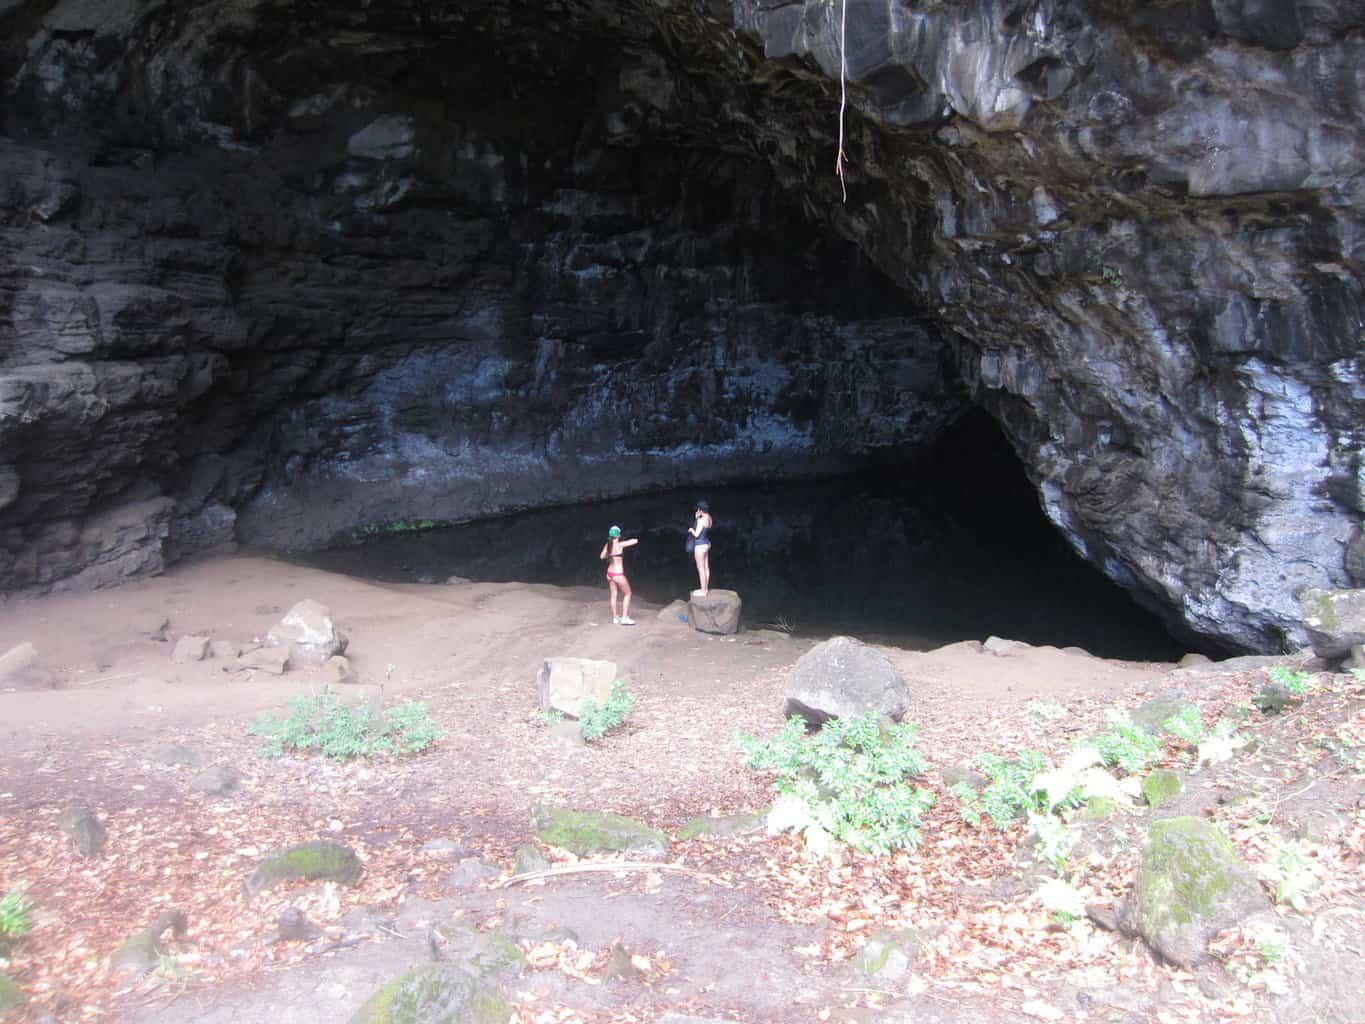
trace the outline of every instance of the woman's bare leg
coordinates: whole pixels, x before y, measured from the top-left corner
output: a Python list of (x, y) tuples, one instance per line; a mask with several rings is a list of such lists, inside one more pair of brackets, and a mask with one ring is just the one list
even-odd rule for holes
[(694, 550), (694, 557), (698, 573), (699, 585), (698, 594), (704, 596), (708, 593), (709, 581), (709, 546)]
[(618, 585), (615, 579), (610, 579), (609, 581), (611, 612), (614, 620), (618, 618), (617, 608), (618, 594)]
[(629, 619), (629, 613), (632, 595), (633, 592), (628, 580), (622, 579), (620, 584), (624, 597), (621, 617), (623, 621)]

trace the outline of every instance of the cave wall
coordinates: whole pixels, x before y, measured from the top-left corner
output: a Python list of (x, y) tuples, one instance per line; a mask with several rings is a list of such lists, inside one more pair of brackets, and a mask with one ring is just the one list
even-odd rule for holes
[(912, 449), (934, 438), (964, 407), (949, 352), (934, 327), (853, 248), (805, 221), (760, 158), (696, 137), (679, 146), (661, 115), (674, 85), (646, 50), (624, 52), (567, 21), (553, 61), (495, 15), (453, 13), (441, 39), (418, 44), (410, 33), (419, 8), (380, 12), (355, 29), (346, 9), (319, 8), (313, 21), (277, 4), (190, 7), (59, 5), (43, 15), (12, 79), (0, 152), (4, 218), (0, 379), (7, 390), (1, 421), (0, 579), (7, 588), (101, 586), (235, 541), (288, 550), (400, 519), (462, 520), (528, 507), (750, 476), (805, 476), (847, 468), (871, 451)]
[[(302, 546), (361, 524), (405, 516), (452, 518), (730, 475), (812, 473), (929, 440), (963, 407), (958, 382), (1005, 427), (1052, 519), (1080, 552), (1156, 610), (1230, 647), (1275, 650), (1305, 641), (1301, 588), (1365, 586), (1362, 318), (1365, 6), (1349, 0), (974, 0), (970, 2), (642, 0), (469, 4), (0, 0), (5, 93), (0, 117), (0, 574), (11, 585), (92, 585), (233, 539)], [(848, 82), (844, 183), (833, 176), (841, 74)], [(885, 283), (835, 238), (852, 243), (895, 287)]]

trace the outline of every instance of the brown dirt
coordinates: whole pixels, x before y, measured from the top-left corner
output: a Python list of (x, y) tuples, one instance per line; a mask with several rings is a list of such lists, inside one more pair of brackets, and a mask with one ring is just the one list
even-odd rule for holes
[[(1156, 964), (1133, 943), (1094, 931), (1082, 942), (1054, 928), (1017, 883), (1020, 833), (973, 830), (959, 820), (942, 786), (919, 851), (883, 861), (846, 853), (834, 863), (811, 861), (793, 839), (755, 836), (674, 843), (671, 859), (723, 879), (715, 884), (680, 876), (573, 878), (538, 888), (450, 893), (450, 858), (421, 850), (430, 839), (449, 838), (505, 866), (531, 835), (527, 808), (544, 800), (625, 813), (670, 831), (695, 815), (757, 809), (772, 799), (767, 781), (745, 768), (733, 735), (779, 727), (784, 674), (810, 643), (769, 633), (708, 638), (637, 604), (637, 627), (612, 627), (604, 591), (509, 584), (383, 586), (245, 555), (205, 562), (115, 590), (0, 605), (0, 650), (31, 640), (62, 688), (0, 695), (0, 892), (22, 881), (39, 905), (38, 926), (7, 969), (59, 1020), (312, 1021), (301, 1009), (281, 1016), (294, 985), (331, 985), (338, 995), (317, 1020), (344, 1017), (385, 969), (419, 954), (383, 929), (356, 947), (352, 911), (371, 907), (386, 920), (423, 899), (489, 927), (509, 915), (573, 927), (580, 945), (523, 984), (520, 1020), (653, 1020), (668, 1009), (753, 1021), (844, 1020), (880, 1007), (915, 1020), (1017, 1019), (1056, 1011), (1074, 1020), (1214, 1020), (1234, 1011), (1265, 1020), (1293, 1019), (1273, 997), (1245, 985), (1232, 991)], [(1000, 656), (957, 644), (929, 654), (885, 649), (913, 687), (922, 748), (935, 767), (1032, 746), (1054, 755), (1101, 724), (1105, 708), (1133, 704), (1176, 683), (1196, 695), (1207, 717), (1246, 698), (1261, 681), (1260, 673), (1173, 674), (1171, 666), (1116, 663), (1043, 647)], [(292, 670), (283, 677), (228, 675), (216, 661), (176, 665), (169, 657), (176, 636), (199, 633), (249, 646), (305, 596), (325, 602), (344, 631), (363, 684), (385, 684), (385, 699), (423, 698), (450, 737), (421, 758), (355, 763), (257, 757), (252, 717), (321, 686), (317, 671)], [(614, 660), (639, 701), (627, 727), (589, 748), (553, 745), (536, 713), (534, 676), (542, 658), (564, 654)], [(1286, 797), (1274, 806), (1292, 836), (1312, 827), (1333, 845), (1321, 862), (1348, 872), (1360, 865), (1359, 775), (1346, 770), (1295, 796), (1323, 766), (1281, 738), (1237, 771), (1274, 770)], [(366, 860), (366, 876), (355, 890), (298, 884), (246, 902), (239, 886), (262, 850), (323, 835), (352, 844)], [(1339, 966), (1329, 979), (1312, 972), (1316, 1013), (1329, 1022), (1355, 991), (1340, 979), (1365, 976), (1357, 946), (1361, 893), (1325, 885), (1320, 917)], [(171, 905), (190, 915), (190, 934), (164, 972), (123, 984), (110, 973), (107, 956), (126, 937)], [(909, 988), (856, 979), (846, 961), (874, 929), (907, 925), (929, 937)], [(1135, 869), (1143, 815), (1077, 876), (1095, 895), (1122, 895)], [(151, 752), (172, 741), (244, 773), (241, 791), (209, 798), (188, 788), (195, 769), (158, 764)], [(110, 831), (103, 857), (82, 862), (54, 822), (71, 803), (90, 805)], [(613, 941), (650, 955), (656, 974), (631, 981), (595, 984)], [(268, 942), (280, 911), (298, 905), (331, 931), (317, 944)], [(1354, 728), (1351, 705), (1340, 702), (1296, 731)], [(140, 637), (137, 626), (158, 613), (170, 618), (170, 643)], [(1064, 705), (1067, 717), (1047, 725), (1029, 711), (1038, 698)], [(1250, 851), (1266, 841), (1259, 833), (1237, 838)]]

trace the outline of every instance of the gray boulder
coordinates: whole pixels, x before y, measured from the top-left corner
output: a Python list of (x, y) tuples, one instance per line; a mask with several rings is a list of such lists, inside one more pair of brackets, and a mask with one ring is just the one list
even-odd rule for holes
[(816, 726), (830, 719), (877, 712), (899, 722), (910, 706), (910, 691), (904, 680), (885, 655), (853, 638), (840, 636), (817, 645), (800, 658), (789, 673), (785, 691), (784, 716), (800, 715)]
[(328, 608), (317, 601), (306, 599), (295, 604), (278, 624), (268, 632), (267, 641), (270, 645), (287, 649), (293, 658), (301, 662), (322, 664), (335, 655), (343, 653), (347, 645), (346, 637), (336, 629)]
[(1340, 659), (1349, 655), (1353, 646), (1365, 643), (1365, 589), (1341, 589), (1337, 590), (1309, 589), (1297, 595), (1313, 650), (1319, 656), (1326, 659)]
[(49, 689), (56, 685), (55, 676), (40, 663), (37, 650), (31, 642), (23, 642), (0, 656), (0, 688), (27, 689)]
[(1127, 918), (1132, 929), (1161, 957), (1177, 967), (1188, 968), (1205, 957), (1207, 944), (1213, 936), (1258, 911), (1269, 909), (1269, 901), (1252, 873), (1220, 830), (1201, 818), (1181, 817), (1158, 820), (1152, 825), (1148, 846), (1144, 851), (1132, 903)]
[(617, 666), (615, 662), (572, 657), (555, 657), (546, 659), (538, 672), (536, 682), (539, 705), (542, 711), (556, 711), (573, 718), (579, 717), (584, 699), (590, 697), (600, 706), (610, 697), (612, 683), (617, 677)]
[(479, 857), (468, 857), (461, 860), (453, 870), (444, 877), (443, 884), (448, 888), (458, 890), (471, 890), (479, 888), (483, 883), (498, 877), (502, 873), (497, 866)]
[(97, 856), (104, 846), (107, 836), (105, 828), (92, 812), (85, 807), (77, 806), (66, 809), (58, 818), (58, 824), (61, 830), (70, 837), (83, 857), (90, 858)]
[(732, 635), (739, 631), (742, 613), (742, 601), (737, 592), (730, 590), (711, 590), (706, 596), (692, 595), (688, 603), (688, 617), (693, 628), (700, 632), (717, 635)]
[(289, 650), (282, 648), (261, 648), (243, 653), (231, 666), (231, 671), (260, 671), (275, 675), (282, 675), (289, 666), (291, 656)]
[(283, 911), (277, 923), (275, 942), (288, 942), (292, 941), (309, 942), (321, 936), (323, 931), (310, 920), (302, 910), (296, 907), (291, 907)]

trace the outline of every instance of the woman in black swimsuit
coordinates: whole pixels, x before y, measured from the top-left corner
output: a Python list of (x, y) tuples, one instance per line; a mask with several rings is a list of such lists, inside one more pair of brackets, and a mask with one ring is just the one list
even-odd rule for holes
[(697, 568), (700, 588), (692, 593), (697, 596), (706, 596), (709, 592), (710, 571), (709, 564), (709, 554), (711, 543), (709, 532), (714, 523), (709, 510), (709, 504), (705, 501), (697, 501), (694, 525), (688, 531), (693, 539), (693, 553)]

